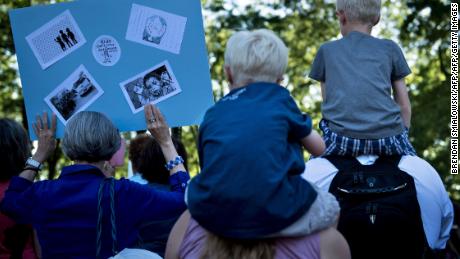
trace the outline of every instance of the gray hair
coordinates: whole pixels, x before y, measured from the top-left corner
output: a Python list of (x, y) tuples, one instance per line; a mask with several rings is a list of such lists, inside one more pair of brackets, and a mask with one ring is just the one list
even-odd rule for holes
[(72, 160), (77, 160), (91, 162), (105, 161), (110, 159), (120, 147), (121, 141), (119, 133), (117, 129), (109, 119), (104, 115), (102, 113), (89, 111), (82, 111), (73, 116), (68, 122), (66, 126), (62, 143), (63, 152)]
[(227, 43), (225, 54), (225, 65), (229, 67), (232, 73), (235, 84), (246, 84), (252, 82), (276, 82), (281, 79), (286, 69), (288, 61), (288, 49), (280, 38), (272, 31), (265, 29), (260, 29), (253, 31), (240, 31), (231, 36)]
[(380, 16), (381, 6), (381, 0), (337, 0), (336, 7), (337, 11), (343, 11), (348, 19), (351, 21), (358, 21), (358, 22), (374, 24)]

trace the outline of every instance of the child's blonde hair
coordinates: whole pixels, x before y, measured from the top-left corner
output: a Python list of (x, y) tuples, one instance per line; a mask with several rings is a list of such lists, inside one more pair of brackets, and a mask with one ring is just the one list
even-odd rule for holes
[(337, 0), (336, 7), (337, 11), (343, 11), (348, 19), (351, 21), (358, 22), (373, 24), (374, 26), (380, 16), (381, 4), (381, 0)]
[(277, 80), (281, 79), (286, 69), (288, 60), (288, 49), (280, 38), (276, 34), (269, 30), (263, 29), (252, 31), (241, 31), (234, 34), (228, 41), (225, 53), (225, 65), (229, 67), (232, 73), (233, 79), (236, 84), (242, 84), (254, 82), (271, 82), (275, 83)]

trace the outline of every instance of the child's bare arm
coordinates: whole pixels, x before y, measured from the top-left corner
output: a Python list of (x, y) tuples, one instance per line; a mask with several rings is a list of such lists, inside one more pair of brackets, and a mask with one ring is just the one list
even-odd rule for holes
[(411, 106), (404, 78), (403, 79), (397, 80), (392, 83), (394, 94), (394, 98), (396, 102), (400, 107), (401, 111), (401, 115), (405, 126), (410, 129), (411, 119)]
[(325, 143), (320, 135), (314, 130), (312, 130), (310, 134), (302, 139), (301, 141), (303, 146), (305, 147), (308, 152), (314, 156), (319, 156), (323, 154), (326, 148)]

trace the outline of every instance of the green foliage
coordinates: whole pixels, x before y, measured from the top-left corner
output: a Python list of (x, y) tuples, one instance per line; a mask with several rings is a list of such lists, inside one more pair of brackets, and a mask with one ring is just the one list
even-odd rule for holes
[[(414, 73), (407, 80), (411, 96), (413, 116), (411, 132), (411, 138), (420, 156), (426, 159), (438, 170), (454, 198), (459, 199), (460, 179), (449, 175), (449, 80), (450, 76), (449, 41), (449, 24), (450, 2), (443, 0), (422, 1), (416, 0), (406, 0), (400, 1), (384, 1), (380, 23), (375, 30), (375, 36), (394, 39), (402, 46)], [(320, 107), (319, 84), (307, 78), (315, 54), (322, 43), (339, 37), (339, 30), (335, 15), (335, 1), (313, 0), (293, 0), (273, 1), (253, 0), (250, 5), (242, 7), (232, 1), (218, 0), (201, 0), (205, 22), (206, 37), (213, 88), (216, 101), (229, 92), (223, 71), (225, 43), (234, 31), (245, 29), (268, 28), (276, 32), (286, 43), (290, 50), (288, 70), (283, 84), (287, 85), (302, 110), (311, 114), (317, 126), (320, 116)], [(0, 116), (7, 116), (25, 120), (23, 102), (14, 54), (15, 52), (7, 13), (9, 9), (50, 2), (49, 0), (32, 1), (18, 0), (0, 0)], [(189, 167), (194, 175), (199, 169), (196, 145), (198, 130), (196, 126), (182, 128), (181, 136), (189, 154)], [(69, 162), (62, 159), (62, 153), (57, 152), (58, 169)], [(128, 140), (134, 134), (124, 134)]]
[(18, 8), (30, 5), (30, 1), (7, 1), (1, 0), (0, 3), (0, 80), (1, 84), (0, 93), (1, 107), (0, 112), (0, 116), (5, 117), (11, 117), (15, 119), (21, 119), (25, 118), (21, 115), (23, 104), (22, 94), (19, 85), (17, 70), (15, 64), (16, 60), (14, 55), (15, 53), (12, 36), (11, 28), (9, 25), (9, 19), (7, 11), (12, 8)]
[[(460, 178), (449, 175), (449, 123), (450, 119), (449, 66), (449, 20), (446, 16), (450, 13), (450, 1), (427, 1), (407, 0), (405, 1), (384, 1), (381, 20), (374, 33), (379, 37), (390, 38), (400, 43), (409, 60), (413, 73), (407, 81), (410, 90), (413, 112), (411, 139), (420, 155), (431, 163), (443, 178), (453, 198), (459, 199)], [(308, 0), (297, 1), (283, 0), (268, 4), (260, 1), (241, 10), (237, 6), (228, 4), (224, 1), (204, 1), (204, 9), (212, 13), (212, 18), (208, 18), (206, 24), (206, 33), (212, 77), (215, 82), (215, 95), (217, 100), (227, 92), (227, 85), (223, 76), (223, 54), (226, 41), (234, 30), (244, 29), (269, 28), (278, 33), (290, 48), (290, 59), (285, 81), (292, 94), (304, 111), (309, 112), (317, 123), (320, 117), (319, 85), (307, 78), (316, 51), (323, 42), (337, 38), (339, 34), (338, 24), (335, 18), (335, 8), (334, 1), (322, 1)]]
[(412, 141), (418, 152), (434, 166), (444, 179), (445, 184), (449, 189), (451, 194), (456, 200), (460, 200), (460, 178), (449, 175), (450, 165), (450, 154), (449, 150), (450, 136), (450, 46), (449, 38), (450, 34), (450, 20), (448, 16), (450, 12), (450, 1), (423, 1), (409, 0), (407, 4), (409, 12), (405, 19), (400, 23), (401, 33), (401, 39), (405, 47), (417, 58), (413, 67), (414, 74), (411, 78), (410, 84), (413, 113)]

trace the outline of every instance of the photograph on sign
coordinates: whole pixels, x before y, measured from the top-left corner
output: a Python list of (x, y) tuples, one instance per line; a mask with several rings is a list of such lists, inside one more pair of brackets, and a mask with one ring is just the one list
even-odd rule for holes
[(76, 113), (85, 109), (99, 98), (104, 92), (95, 80), (82, 64), (69, 76), (69, 77), (52, 91), (45, 99), (45, 101), (61, 121), (64, 125)]
[(113, 66), (119, 61), (121, 54), (121, 49), (116, 39), (111, 36), (107, 35), (101, 35), (94, 41), (92, 49), (94, 57), (98, 63), (104, 66)]
[(27, 36), (26, 39), (42, 69), (45, 69), (52, 65), (76, 50), (85, 44), (86, 40), (79, 27), (69, 10), (66, 10), (58, 16), (54, 18)]
[(120, 86), (127, 101), (133, 113), (141, 111), (146, 104), (151, 103), (155, 104), (179, 93), (182, 91), (178, 82), (173, 73), (173, 72), (167, 60), (121, 83)]
[(173, 14), (156, 9), (140, 5), (133, 4), (132, 7), (126, 35), (126, 39), (132, 41), (145, 45), (157, 48), (166, 51), (179, 54), (184, 34), (187, 18), (185, 17)]

